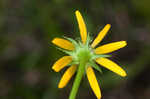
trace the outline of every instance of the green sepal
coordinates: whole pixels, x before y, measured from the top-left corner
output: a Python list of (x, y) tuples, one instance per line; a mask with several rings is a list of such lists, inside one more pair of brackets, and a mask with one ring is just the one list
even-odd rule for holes
[(76, 64), (76, 65), (80, 63), (76, 61), (71, 61), (73, 62), (69, 63), (69, 65), (73, 65)]
[(70, 51), (57, 47), (56, 46), (57, 49), (67, 54), (71, 55), (72, 51)]
[(87, 37), (86, 44), (88, 47), (91, 41), (91, 38), (88, 32)]
[(92, 59), (94, 60), (94, 59), (106, 57), (111, 57), (111, 55), (93, 55)]
[(99, 66), (93, 61), (91, 61), (89, 62), (90, 66), (91, 66), (95, 69), (101, 73), (103, 73), (100, 67), (101, 66)]
[(78, 46), (78, 43), (74, 40), (71, 38), (65, 37), (64, 35), (64, 38), (70, 41), (75, 47)]

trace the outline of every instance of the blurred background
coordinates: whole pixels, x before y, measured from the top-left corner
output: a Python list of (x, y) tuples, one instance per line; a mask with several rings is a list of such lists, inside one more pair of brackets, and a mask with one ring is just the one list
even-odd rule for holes
[[(113, 53), (111, 59), (117, 63), (128, 72), (128, 76), (124, 78), (117, 75), (106, 69), (102, 68), (103, 74), (95, 71), (97, 78), (101, 87), (103, 99), (149, 99), (150, 95), (150, 78), (149, 80), (150, 72), (150, 5), (149, 7), (150, 1), (148, 0), (69, 0), (7, 0), (0, 0), (0, 99), (68, 99), (69, 94), (71, 90), (74, 79), (74, 77), (64, 89), (58, 89), (57, 85), (63, 74), (65, 69), (58, 73), (54, 72), (51, 68), (54, 62), (65, 54), (57, 49), (56, 46), (52, 45), (51, 40), (56, 37), (61, 37), (65, 36), (70, 37), (74, 39), (79, 37), (79, 30), (74, 11), (78, 10), (82, 13), (88, 29), (88, 31), (93, 38), (97, 35), (100, 30), (108, 23), (112, 25), (111, 29), (106, 36), (101, 44), (103, 44), (115, 41), (125, 40), (128, 42), (128, 46), (120, 50)], [(90, 88), (86, 75), (83, 79), (78, 92), (77, 99), (97, 99)]]

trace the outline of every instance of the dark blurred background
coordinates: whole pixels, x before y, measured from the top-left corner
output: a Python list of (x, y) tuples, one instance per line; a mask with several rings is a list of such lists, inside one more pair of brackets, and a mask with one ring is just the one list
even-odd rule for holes
[[(150, 0), (69, 0), (4, 0), (0, 0), (0, 99), (68, 99), (69, 94), (71, 90), (74, 77), (64, 89), (58, 89), (57, 85), (63, 74), (65, 69), (58, 73), (54, 72), (51, 68), (53, 63), (59, 58), (63, 56), (64, 54), (51, 44), (51, 40), (55, 37), (61, 37), (65, 36), (73, 38), (79, 37), (79, 31), (78, 26), (74, 12), (78, 10), (81, 12), (86, 22), (87, 27), (90, 34), (94, 38), (103, 27), (108, 23), (113, 26), (104, 39), (102, 43), (103, 44), (115, 41), (125, 40), (128, 42), (128, 46), (120, 50), (113, 53), (111, 59), (119, 64), (123, 68), (127, 71), (128, 75), (126, 78), (122, 78), (106, 69), (102, 68), (103, 70), (103, 74), (98, 73), (100, 72), (95, 71), (98, 80), (101, 87), (103, 99), (149, 99), (150, 95), (150, 44)], [(78, 92), (77, 99), (97, 99), (90, 88), (86, 75), (83, 79)]]

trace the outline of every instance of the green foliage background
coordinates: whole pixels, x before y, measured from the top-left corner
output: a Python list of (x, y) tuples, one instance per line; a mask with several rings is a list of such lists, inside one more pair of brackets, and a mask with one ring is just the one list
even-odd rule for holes
[[(11, 0), (1, 0), (0, 3), (0, 99), (67, 99), (69, 95), (72, 85), (74, 78), (71, 81), (64, 89), (58, 89), (57, 85), (61, 77), (64, 72), (64, 70), (59, 73), (56, 73), (51, 69), (52, 65), (56, 60), (64, 55), (63, 53), (56, 49), (54, 45), (52, 45), (51, 40), (55, 37), (61, 37), (65, 36), (73, 38), (79, 37), (79, 32), (77, 23), (74, 12), (78, 10), (82, 13), (87, 25), (88, 31), (94, 38), (103, 27), (108, 23), (112, 25), (111, 29), (103, 41), (102, 44), (108, 43), (114, 41), (126, 40), (128, 42), (128, 46), (116, 52), (112, 53), (112, 59), (120, 65), (127, 71), (128, 75), (126, 78), (122, 78), (115, 74), (103, 68), (103, 75), (96, 71), (96, 75), (102, 90), (103, 99), (149, 99), (150, 93), (150, 82), (149, 78), (150, 72), (149, 73), (150, 45), (150, 11), (149, 0), (79, 0)], [(96, 99), (88, 83), (86, 76), (85, 76), (81, 84), (78, 94), (77, 99)]]

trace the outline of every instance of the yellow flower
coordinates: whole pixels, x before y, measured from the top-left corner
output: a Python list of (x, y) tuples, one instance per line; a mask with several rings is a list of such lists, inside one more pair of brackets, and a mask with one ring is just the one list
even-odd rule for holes
[(98, 35), (91, 45), (89, 44), (91, 40), (87, 34), (87, 31), (86, 26), (82, 17), (82, 16), (79, 11), (76, 11), (75, 14), (78, 22), (81, 38), (81, 42), (77, 42), (69, 38), (64, 39), (58, 38), (53, 39), (52, 42), (54, 44), (62, 48), (61, 50), (70, 55), (66, 56), (65, 56), (61, 58), (57, 61), (55, 63), (52, 67), (53, 70), (57, 72), (58, 72), (65, 67), (69, 65), (71, 67), (68, 67), (68, 68), (62, 77), (58, 85), (59, 88), (61, 88), (65, 87), (71, 78), (75, 73), (81, 61), (83, 60), (86, 62), (85, 69), (87, 76), (88, 80), (93, 91), (97, 98), (98, 99), (102, 98), (101, 97), (101, 93), (100, 88), (94, 73), (93, 68), (100, 71), (100, 69), (97, 65), (96, 63), (100, 64), (101, 66), (106, 68), (123, 77), (124, 77), (127, 75), (125, 71), (115, 63), (107, 58), (105, 57), (110, 57), (110, 55), (104, 55), (110, 53), (126, 46), (127, 45), (126, 41), (120, 41), (111, 43), (97, 47), (96, 46), (100, 43), (107, 33), (111, 26), (110, 24), (107, 24), (102, 31), (100, 31)]

